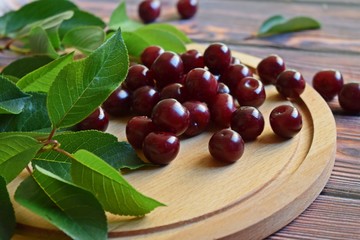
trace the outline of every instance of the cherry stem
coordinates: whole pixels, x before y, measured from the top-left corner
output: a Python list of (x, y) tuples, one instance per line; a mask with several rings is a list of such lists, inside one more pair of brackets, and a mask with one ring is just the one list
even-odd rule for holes
[(54, 150), (72, 159), (76, 159), (72, 156), (73, 155), (63, 149), (59, 148), (60, 145), (55, 147), (54, 146)]
[(28, 166), (26, 166), (26, 169), (30, 175), (32, 175), (32, 171), (30, 167)]
[(54, 127), (49, 135), (47, 140), (49, 141), (52, 140), (53, 137), (57, 129)]

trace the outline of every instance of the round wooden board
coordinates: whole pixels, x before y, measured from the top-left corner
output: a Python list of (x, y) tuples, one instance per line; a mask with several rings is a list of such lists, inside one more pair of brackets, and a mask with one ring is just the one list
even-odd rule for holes
[[(144, 169), (125, 174), (125, 178), (141, 192), (166, 204), (166, 207), (158, 208), (143, 218), (122, 217), (108, 214), (109, 224), (109, 238), (152, 239), (262, 239), (286, 225), (300, 214), (314, 201), (325, 185), (330, 175), (334, 163), (336, 147), (336, 128), (333, 116), (328, 106), (308, 84), (300, 100), (293, 103), (281, 97), (273, 86), (266, 86), (267, 99), (264, 105), (259, 108), (265, 119), (265, 130), (256, 141), (246, 143), (244, 156), (236, 163), (229, 165), (220, 164), (213, 160), (208, 153), (207, 146), (211, 131), (189, 139), (182, 139), (180, 152), (177, 158), (168, 166), (151, 169)], [(299, 134), (292, 139), (286, 140), (276, 136), (270, 128), (268, 119), (271, 109), (281, 104), (291, 104), (297, 106), (303, 116), (303, 128)], [(57, 239), (66, 238), (56, 228), (15, 203), (18, 224), (16, 239), (28, 239), (32, 236), (38, 239), (39, 237)], [(109, 131), (122, 140), (126, 140), (124, 130), (126, 119), (111, 120)], [(250, 67), (255, 68), (260, 59), (236, 52), (232, 54)], [(205, 46), (191, 44), (188, 48), (196, 48), (203, 51)], [(19, 182), (14, 181), (13, 189)]]

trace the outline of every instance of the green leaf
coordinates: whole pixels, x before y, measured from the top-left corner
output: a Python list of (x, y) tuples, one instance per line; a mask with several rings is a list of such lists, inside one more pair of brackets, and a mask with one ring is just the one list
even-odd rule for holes
[(98, 199), (105, 210), (115, 214), (125, 215), (140, 216), (148, 213), (157, 207), (163, 206), (163, 204), (151, 198), (145, 196), (137, 191), (121, 176), (119, 172), (107, 164), (97, 156), (85, 150), (80, 150), (73, 154), (74, 158), (72, 165), (71, 173), (74, 183), (79, 185), (93, 193)]
[(261, 27), (257, 35), (257, 37), (264, 37), (279, 34), (300, 31), (314, 29), (319, 29), (321, 26), (319, 22), (312, 18), (303, 16), (295, 17), (290, 19), (286, 21), (283, 18), (283, 22), (280, 16), (274, 16), (276, 17), (272, 17), (265, 21), (265, 22)]
[(48, 56), (42, 55), (39, 56), (35, 55), (36, 56), (25, 57), (14, 61), (5, 67), (2, 72), (3, 75), (8, 75), (13, 76), (19, 78), (19, 79), (23, 77), (27, 74), (49, 63), (54, 60), (54, 59)]
[(100, 204), (92, 194), (85, 190), (66, 181), (43, 169), (36, 167), (32, 175), (27, 178), (20, 184), (15, 193), (15, 200), (20, 204), (55, 225), (73, 239), (107, 239), (107, 223), (105, 214)]
[(47, 55), (53, 58), (57, 58), (58, 54), (54, 48), (50, 39), (46, 31), (40, 27), (37, 27), (32, 30), (31, 30), (29, 38), (29, 45), (32, 53), (35, 54), (42, 54)]
[(67, 32), (64, 37), (62, 41), (63, 44), (68, 47), (73, 47), (79, 50), (85, 54), (88, 54), (92, 52), (96, 49), (104, 42), (105, 38), (105, 33), (103, 29), (99, 27), (95, 26), (80, 26), (82, 27), (77, 27)]
[(170, 33), (174, 35), (182, 41), (183, 43), (188, 44), (192, 42), (186, 34), (182, 31), (177, 28), (173, 25), (165, 23), (151, 23), (153, 24), (148, 24), (142, 28), (148, 29), (159, 30), (161, 30)]
[(145, 48), (152, 45), (158, 45), (162, 47), (167, 51), (173, 51), (177, 53), (182, 53), (186, 51), (186, 47), (184, 42), (175, 35), (169, 32), (162, 30), (153, 29), (144, 27), (137, 30), (133, 32), (124, 32), (123, 36), (130, 56), (139, 57)]
[(69, 1), (60, 0), (62, 1), (46, 0), (42, 0), (40, 1), (35, 1), (24, 6), (15, 12), (13, 12), (7, 22), (6, 27), (6, 34), (15, 32), (27, 26), (31, 25), (36, 22), (49, 18), (61, 13), (71, 10), (76, 10), (78, 7)]
[(7, 12), (7, 13), (0, 17), (0, 38), (6, 34), (6, 30), (7, 26), (8, 23), (10, 18), (11, 18), (14, 13), (14, 11), (10, 11), (12, 12)]
[(3, 176), (7, 183), (11, 181), (23, 170), (32, 159), (42, 146), (42, 144), (37, 141), (29, 136), (17, 135), (10, 135), (1, 137), (0, 150), (0, 175)]
[(47, 33), (52, 46), (54, 47), (54, 49), (62, 49), (61, 42), (59, 34), (59, 26), (55, 26), (55, 27), (47, 29), (46, 31)]
[(143, 24), (132, 20), (128, 17), (126, 10), (126, 3), (125, 1), (120, 3), (116, 9), (115, 9), (110, 17), (109, 25), (109, 29), (114, 30), (121, 28), (123, 32), (128, 31), (130, 32), (135, 30), (143, 26)]
[(1, 88), (0, 95), (0, 114), (20, 114), (23, 109), (26, 103), (30, 99), (30, 95), (22, 92), (15, 84), (6, 78), (4, 76), (0, 75), (0, 90)]
[(6, 183), (5, 179), (1, 176), (0, 177), (0, 239), (11, 239), (15, 231), (16, 222), (14, 210), (12, 204), (10, 200), (9, 194), (7, 190)]
[(55, 128), (62, 128), (72, 126), (88, 116), (117, 88), (126, 75), (128, 70), (129, 62), (127, 51), (120, 32), (118, 32), (99, 48), (86, 58), (82, 60), (71, 63), (64, 67), (60, 72), (50, 88), (47, 101), (47, 106), (50, 118), (52, 123)]
[(74, 13), (73, 17), (67, 20), (63, 21), (59, 28), (59, 33), (61, 40), (67, 32), (78, 27), (85, 26), (97, 26), (103, 29), (104, 29), (106, 25), (105, 24), (100, 18), (88, 12), (87, 12), (80, 10), (75, 10)]
[[(118, 170), (123, 168), (134, 169), (150, 165), (150, 164), (143, 162), (137, 155), (133, 148), (127, 142), (118, 142), (117, 138), (110, 134), (92, 130), (86, 131), (64, 133), (56, 135), (53, 139), (58, 141), (61, 145), (61, 149), (62, 149), (72, 154), (81, 149), (83, 149), (93, 153), (105, 161), (115, 169)], [(71, 166), (71, 159), (66, 156), (54, 151), (50, 151), (39, 154), (34, 158), (33, 163), (71, 182), (70, 170)]]
[(63, 67), (72, 62), (74, 54), (70, 53), (57, 59), (38, 69), (28, 74), (22, 78), (17, 82), (17, 86), (23, 91), (28, 92), (47, 92), (58, 74), (63, 68)]
[(47, 112), (46, 103), (46, 95), (42, 93), (31, 93), (32, 97), (27, 101), (21, 113), (16, 115), (2, 115), (0, 123), (0, 132), (11, 131), (50, 131), (51, 123)]

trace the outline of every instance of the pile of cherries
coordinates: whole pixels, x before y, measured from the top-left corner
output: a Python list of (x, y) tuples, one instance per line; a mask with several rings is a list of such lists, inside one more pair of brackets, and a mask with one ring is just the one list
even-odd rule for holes
[[(98, 110), (78, 125), (81, 130), (92, 128), (104, 131), (107, 126), (108, 120), (107, 113), (116, 117), (134, 115), (128, 122), (126, 126), (126, 136), (129, 143), (136, 149), (141, 149), (148, 160), (153, 163), (162, 165), (167, 164), (176, 158), (180, 147), (180, 138), (189, 138), (200, 134), (208, 129), (210, 125), (214, 125), (217, 130), (210, 139), (208, 145), (209, 151), (213, 158), (223, 162), (230, 163), (237, 161), (242, 155), (244, 151), (244, 142), (255, 140), (264, 130), (264, 117), (258, 108), (263, 104), (266, 98), (264, 84), (274, 84), (279, 93), (287, 98), (294, 99), (298, 98), (305, 88), (305, 81), (301, 74), (297, 71), (285, 68), (285, 64), (282, 58), (276, 55), (271, 55), (263, 59), (256, 68), (259, 81), (248, 67), (232, 56), (230, 49), (224, 43), (213, 43), (206, 48), (203, 54), (194, 49), (186, 51), (180, 55), (173, 52), (167, 51), (158, 46), (151, 46), (145, 49), (141, 56), (141, 63), (130, 66), (127, 77), (118, 89), (114, 91)], [(302, 118), (300, 112), (294, 107), (290, 105), (281, 105), (272, 110), (269, 117), (271, 127), (276, 134), (284, 138), (290, 138), (296, 135), (302, 128)], [(99, 118), (95, 123), (94, 118)], [(103, 120), (104, 124), (98, 124)], [(88, 125), (93, 123), (92, 127)]]
[[(153, 22), (160, 16), (161, 10), (161, 1), (159, 0), (144, 0), (139, 4), (138, 9), (138, 14), (141, 20), (145, 23), (149, 23)], [(178, 0), (176, 6), (176, 8), (179, 14), (182, 19), (189, 19), (193, 17), (196, 13), (198, 8), (198, 0)]]

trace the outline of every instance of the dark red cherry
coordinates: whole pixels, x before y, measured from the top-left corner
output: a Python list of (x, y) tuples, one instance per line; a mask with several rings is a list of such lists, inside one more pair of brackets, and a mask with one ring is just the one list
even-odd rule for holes
[(138, 11), (139, 16), (144, 23), (149, 23), (153, 22), (160, 16), (161, 8), (161, 2), (158, 0), (144, 0), (139, 4)]
[(210, 113), (207, 104), (199, 101), (188, 101), (183, 103), (183, 106), (188, 109), (188, 110), (190, 114), (190, 122), (188, 127), (184, 134), (189, 137), (197, 135), (205, 131), (207, 128), (209, 124), (210, 120)]
[(146, 48), (145, 48), (143, 52), (142, 52), (140, 57), (141, 61), (142, 64), (146, 66), (146, 67), (150, 69), (153, 63), (159, 55), (160, 56), (163, 52), (164, 54), (164, 50), (162, 47), (158, 46), (150, 46)]
[(182, 19), (187, 19), (191, 18), (196, 14), (198, 7), (198, 0), (178, 0), (177, 5), (177, 10)]
[(223, 162), (227, 163), (231, 163), (235, 162), (240, 159), (243, 154), (244, 150), (244, 142), (241, 136), (236, 132), (230, 129), (223, 129), (213, 134), (213, 135), (210, 139), (208, 146), (209, 151), (212, 157), (217, 160)]
[(240, 134), (244, 140), (245, 141), (250, 141), (254, 140), (263, 132), (264, 128), (264, 119), (262, 114), (257, 108), (250, 106), (243, 106), (238, 109), (233, 113), (231, 121), (231, 129), (232, 129)]
[(188, 110), (180, 103), (174, 99), (165, 99), (158, 102), (153, 109), (151, 117), (155, 125), (162, 131), (170, 132), (175, 134), (175, 135), (179, 136), (185, 132), (189, 125), (190, 121), (190, 115)]
[(160, 89), (172, 83), (183, 83), (184, 68), (182, 60), (179, 55), (173, 52), (164, 52), (155, 60), (151, 67), (151, 71), (156, 82), (156, 86)]
[(164, 165), (168, 164), (175, 159), (178, 154), (180, 147), (180, 142), (178, 138), (174, 134), (170, 133), (162, 132), (152, 132), (147, 135), (144, 140), (143, 145), (143, 152), (146, 158), (151, 162), (155, 164)]
[(128, 115), (130, 113), (132, 104), (132, 100), (130, 92), (127, 89), (120, 86), (112, 93), (102, 105), (102, 108), (109, 114), (116, 117)]
[(218, 93), (226, 93), (230, 94), (230, 90), (228, 86), (222, 82), (218, 82)]
[(288, 105), (282, 105), (273, 109), (270, 114), (270, 123), (271, 127), (275, 134), (282, 137), (287, 138), (291, 138), (295, 136), (301, 129), (302, 127), (302, 117), (299, 111), (295, 107)]
[(279, 93), (285, 97), (292, 98), (299, 98), (299, 96), (303, 93), (305, 89), (306, 83), (301, 73), (295, 70), (286, 70), (279, 74), (279, 75), (276, 82), (276, 88)]
[(351, 113), (356, 114), (360, 113), (360, 84), (358, 83), (346, 83), (342, 88), (339, 94), (339, 102), (341, 107), (347, 112)]
[(240, 80), (235, 87), (233, 93), (234, 96), (237, 100), (241, 107), (242, 106), (252, 106), (257, 107), (261, 106), (264, 102), (266, 98), (266, 94), (265, 91), (264, 86), (261, 81), (258, 80), (252, 77), (247, 77)]
[(180, 56), (183, 62), (184, 66), (184, 73), (188, 73), (191, 70), (195, 68), (205, 68), (203, 55), (199, 53), (199, 51), (192, 49), (193, 50), (189, 50), (182, 54)]
[(233, 113), (236, 109), (235, 104), (233, 97), (229, 94), (225, 93), (221, 94), (217, 94), (212, 102), (211, 101), (210, 110), (211, 118), (216, 125), (221, 128), (225, 128), (230, 127), (231, 118)]
[(150, 86), (154, 86), (154, 82), (152, 77), (147, 67), (143, 65), (138, 64), (130, 67), (126, 78), (124, 81), (124, 83), (126, 86), (130, 91), (134, 91), (139, 88), (146, 85)]
[(151, 116), (152, 111), (153, 107), (157, 104), (160, 99), (160, 96), (159, 92), (152, 87), (148, 86), (144, 86), (139, 88), (133, 93), (132, 100), (133, 100), (132, 105), (132, 110), (138, 115)]
[(152, 119), (146, 116), (135, 116), (128, 121), (126, 127), (126, 136), (128, 141), (134, 148), (141, 149), (145, 138), (148, 134), (157, 130), (156, 126), (155, 125), (152, 121)]
[(99, 106), (96, 110), (83, 120), (76, 125), (76, 129), (80, 131), (81, 130), (91, 130), (106, 131), (107, 128), (109, 123), (109, 119), (107, 113), (100, 107)]
[(185, 82), (186, 91), (190, 99), (205, 102), (209, 102), (216, 96), (218, 88), (218, 83), (216, 79), (212, 73), (202, 68), (198, 68), (191, 70), (187, 75)]
[(204, 60), (205, 66), (207, 66), (210, 72), (216, 75), (219, 75), (226, 71), (229, 66), (230, 66), (231, 58), (231, 52), (228, 46), (222, 43), (213, 43), (208, 46), (205, 50), (204, 55)]
[(331, 101), (340, 91), (343, 85), (344, 84), (342, 75), (339, 71), (335, 70), (323, 70), (318, 72), (314, 75), (312, 83), (315, 90), (323, 97), (325, 101)]
[(160, 98), (162, 99), (173, 98), (180, 102), (181, 103), (185, 102), (187, 100), (187, 96), (185, 86), (179, 83), (175, 83), (168, 85), (161, 90), (160, 94)]
[(286, 69), (285, 63), (283, 59), (279, 56), (274, 54), (270, 55), (265, 58), (261, 60), (257, 67), (257, 73), (260, 78), (261, 81), (265, 84), (275, 84), (277, 79), (278, 75)]
[(233, 92), (238, 82), (243, 78), (253, 76), (253, 74), (250, 69), (246, 66), (242, 64), (233, 64), (235, 65), (230, 65), (228, 69), (221, 75), (219, 81), (220, 81), (226, 84), (229, 88), (231, 92)]
[(241, 62), (239, 58), (232, 56), (231, 60), (231, 64), (241, 64)]

